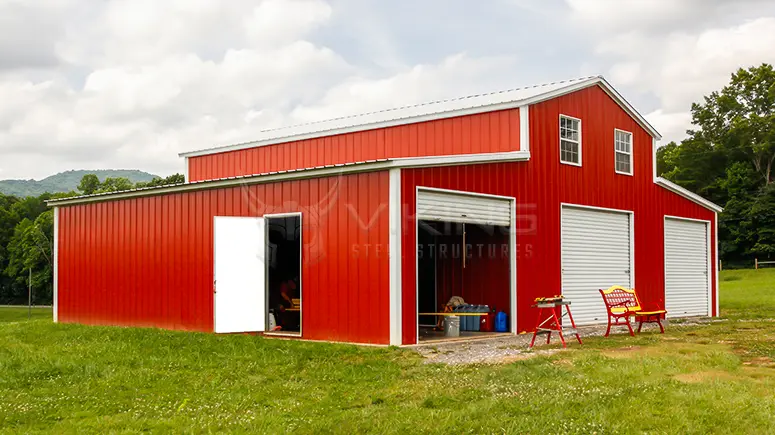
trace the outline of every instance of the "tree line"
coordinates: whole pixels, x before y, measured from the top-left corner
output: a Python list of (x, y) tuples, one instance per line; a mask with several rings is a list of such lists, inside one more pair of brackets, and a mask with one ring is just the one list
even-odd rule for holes
[(89, 194), (112, 192), (138, 188), (159, 186), (184, 182), (183, 175), (177, 174), (164, 178), (157, 177), (148, 182), (133, 183), (127, 178), (107, 178), (101, 182), (96, 175), (90, 174), (83, 177), (76, 191), (52, 194), (46, 193), (39, 196), (22, 198), (0, 193), (0, 304), (21, 304), (27, 302), (30, 273), (34, 304), (51, 304), (53, 295), (53, 210), (46, 205), (46, 200)]
[(764, 64), (758, 66), (739, 70), (732, 74), (730, 82), (720, 90), (704, 97), (703, 101), (692, 105), (691, 112), (694, 129), (687, 131), (687, 138), (679, 143), (672, 142), (660, 148), (657, 153), (657, 171), (664, 177), (724, 207), (719, 217), (719, 251), (721, 260), (729, 265), (751, 267), (754, 258), (771, 259), (775, 256), (775, 165), (775, 72), (772, 65)]

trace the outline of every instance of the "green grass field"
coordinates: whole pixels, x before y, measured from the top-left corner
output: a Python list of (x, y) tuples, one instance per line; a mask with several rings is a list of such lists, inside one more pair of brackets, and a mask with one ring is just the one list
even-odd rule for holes
[(0, 432), (50, 432), (65, 433), (150, 432), (402, 433), (775, 433), (775, 322), (766, 320), (775, 317), (775, 270), (724, 272), (721, 278), (722, 313), (731, 320), (696, 327), (670, 325), (667, 334), (645, 333), (637, 337), (587, 338), (583, 347), (499, 365), (442, 366), (425, 364), (413, 351), (264, 339), (253, 336), (235, 336), (52, 324), (48, 317), (26, 321), (26, 310), (0, 308)]

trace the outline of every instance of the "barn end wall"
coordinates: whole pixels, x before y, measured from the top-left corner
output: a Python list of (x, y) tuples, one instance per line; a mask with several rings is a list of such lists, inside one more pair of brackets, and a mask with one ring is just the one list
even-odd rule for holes
[(270, 145), (187, 158), (188, 181), (198, 181), (287, 170), (380, 159), (520, 151), (519, 129), (520, 123), (519, 108), (498, 111), (423, 122)]
[[(416, 340), (416, 262), (415, 201), (416, 187), (420, 186), (485, 193), (513, 197), (517, 199), (517, 332), (531, 331), (535, 325), (536, 311), (530, 307), (536, 297), (561, 294), (561, 262), (560, 221), (561, 203), (567, 203), (634, 211), (634, 278), (635, 286), (645, 303), (664, 301), (664, 215), (670, 215), (711, 221), (711, 264), (717, 265), (715, 213), (655, 184), (653, 174), (652, 138), (600, 88), (592, 87), (531, 106), (529, 115), (531, 160), (522, 162), (409, 169), (403, 170), (401, 191), (403, 207), (402, 320), (403, 344), (413, 344)], [(560, 113), (582, 119), (582, 140), (583, 154), (581, 167), (561, 164), (559, 160), (559, 117)], [(633, 132), (633, 176), (621, 175), (614, 172), (614, 128)], [(713, 314), (717, 315), (716, 268), (712, 267), (711, 285)], [(484, 274), (480, 283), (483, 287), (488, 285), (488, 275)]]
[(152, 327), (213, 332), (213, 224), (215, 216), (261, 216), (265, 214), (301, 211), (303, 216), (303, 319), (305, 339), (387, 344), (389, 340), (388, 304), (389, 290), (387, 197), (389, 178), (386, 171), (189, 192), (58, 207), (58, 321), (84, 324)]

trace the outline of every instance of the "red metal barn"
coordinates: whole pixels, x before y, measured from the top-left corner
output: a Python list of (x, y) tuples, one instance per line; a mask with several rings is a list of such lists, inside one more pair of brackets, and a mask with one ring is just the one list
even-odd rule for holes
[[(563, 294), (572, 301), (577, 324), (604, 323), (604, 307), (597, 290), (616, 284), (636, 288), (646, 305), (666, 307), (669, 316), (717, 316), (717, 206), (655, 175), (655, 150), (659, 134), (601, 77), (591, 77), (390, 110), (270, 131), (254, 142), (186, 153), (186, 184), (55, 200), (55, 321), (91, 324), (155, 327), (213, 332), (264, 332), (317, 340), (406, 345), (436, 338), (433, 313), (452, 296), (461, 296), (469, 303), (508, 313), (510, 334), (533, 330), (536, 318), (530, 306), (536, 297)], [(492, 333), (470, 331), (471, 338)]]

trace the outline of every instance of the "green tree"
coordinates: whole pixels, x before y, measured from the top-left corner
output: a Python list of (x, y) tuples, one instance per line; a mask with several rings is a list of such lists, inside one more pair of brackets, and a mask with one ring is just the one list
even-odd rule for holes
[(34, 290), (34, 303), (51, 303), (53, 284), (52, 261), (53, 223), (53, 211), (50, 210), (41, 214), (33, 221), (25, 218), (15, 227), (14, 234), (8, 246), (9, 261), (5, 273), (14, 280), (13, 292), (8, 296), (16, 300), (23, 300), (26, 293), (29, 271), (32, 270), (32, 286)]
[(96, 175), (92, 174), (88, 174), (83, 176), (80, 183), (77, 188), (85, 195), (90, 195), (96, 193), (99, 188), (101, 184), (99, 179)]
[(754, 201), (750, 211), (750, 216), (751, 226), (753, 230), (753, 246), (751, 250), (755, 255), (771, 258), (775, 255), (775, 183), (770, 183)]
[(719, 237), (721, 257), (726, 261), (751, 260), (752, 255), (775, 255), (775, 195), (773, 188), (775, 153), (775, 72), (769, 63), (760, 66), (737, 70), (731, 77), (729, 84), (705, 97), (703, 102), (692, 105), (692, 119), (696, 129), (688, 131), (689, 137), (679, 144), (671, 143), (657, 151), (657, 170), (663, 177), (725, 206), (719, 220)]
[(108, 177), (99, 186), (95, 193), (105, 193), (123, 191), (132, 189), (136, 186), (127, 178), (122, 177), (118, 177), (114, 178)]
[(136, 185), (137, 188), (155, 187), (162, 186), (178, 184), (184, 183), (185, 179), (184, 175), (177, 173), (178, 174), (171, 175), (165, 178), (156, 177), (152, 180), (148, 182), (138, 182)]
[(773, 164), (775, 160), (775, 71), (770, 64), (762, 64), (761, 66), (738, 70), (731, 78), (730, 83), (718, 92), (714, 92), (704, 98), (704, 104), (692, 104), (692, 113), (693, 123), (698, 126), (699, 130), (689, 132), (691, 138), (710, 147), (724, 152), (733, 160), (747, 160), (752, 164), (764, 184), (768, 185), (773, 182)]

